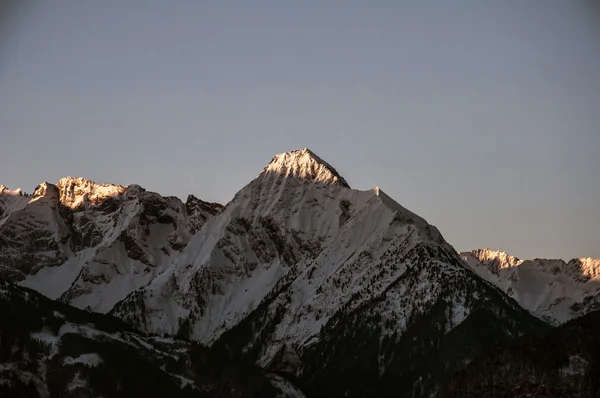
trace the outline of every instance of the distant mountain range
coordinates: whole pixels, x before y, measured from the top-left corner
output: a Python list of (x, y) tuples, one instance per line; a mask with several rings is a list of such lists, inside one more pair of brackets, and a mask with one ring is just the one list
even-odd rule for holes
[(559, 324), (592, 311), (600, 309), (600, 260), (589, 258), (583, 258), (573, 259), (567, 262), (559, 259), (546, 259), (520, 260), (504, 252), (485, 249), (461, 253), (461, 257), (479, 276), (495, 285), (514, 299), (523, 307), (540, 318), (552, 324)]
[[(365, 191), (354, 190), (333, 167), (306, 148), (276, 155), (268, 165), (225, 206), (189, 196), (186, 202), (147, 191), (135, 184), (126, 187), (67, 177), (54, 184), (42, 183), (31, 196), (0, 186), (0, 278), (5, 279), (3, 301), (15, 301), (28, 313), (27, 328), (9, 331), (25, 341), (50, 340), (38, 354), (38, 366), (47, 367), (56, 354), (65, 363), (93, 362), (91, 368), (109, 363), (103, 341), (121, 339), (132, 347), (142, 346), (140, 361), (172, 386), (183, 396), (207, 396), (261, 396), (258, 390), (279, 396), (331, 397), (342, 396), (373, 396), (432, 397), (459, 370), (499, 345), (509, 344), (522, 336), (546, 332), (550, 326), (597, 309), (599, 261), (588, 258), (567, 263), (536, 260), (522, 262), (505, 254), (487, 250), (459, 253), (427, 221), (398, 204), (378, 187)], [(108, 394), (98, 386), (98, 379), (126, 377), (102, 372), (67, 371), (58, 381), (39, 371), (22, 370), (23, 353), (12, 356), (1, 350), (0, 378), (45, 397), (48, 390), (74, 386), (72, 396)], [(83, 325), (49, 330), (38, 321), (54, 311), (63, 314), (70, 305), (88, 312), (70, 309), (81, 325), (110, 322), (112, 335), (92, 342), (109, 332), (82, 332)], [(160, 356), (202, 349), (206, 367), (219, 364), (234, 373), (217, 380), (181, 356), (175, 372), (165, 371)], [(71, 332), (91, 341), (72, 355), (52, 346)], [(58, 302), (35, 296), (45, 312), (26, 309), (31, 303), (22, 296), (34, 294), (28, 287)], [(243, 378), (240, 372), (255, 375), (256, 385)], [(228, 382), (239, 387), (224, 391)], [(133, 382), (130, 392), (142, 388)], [(112, 351), (121, 346), (109, 342)]]

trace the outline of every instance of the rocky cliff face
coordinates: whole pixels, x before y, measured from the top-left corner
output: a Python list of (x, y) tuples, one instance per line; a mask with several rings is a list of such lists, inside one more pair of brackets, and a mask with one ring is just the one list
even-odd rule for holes
[(17, 195), (5, 189), (0, 195), (2, 210), (0, 225), (0, 269), (5, 278), (35, 289), (52, 298), (56, 298), (79, 307), (106, 313), (120, 300), (136, 289), (145, 285), (168, 266), (188, 242), (193, 232), (198, 230), (208, 219), (220, 211), (221, 205), (206, 203), (194, 197), (188, 198), (188, 206), (175, 197), (164, 197), (135, 185), (127, 187), (97, 183), (81, 178), (66, 177), (55, 184), (44, 183), (38, 186), (31, 197)]

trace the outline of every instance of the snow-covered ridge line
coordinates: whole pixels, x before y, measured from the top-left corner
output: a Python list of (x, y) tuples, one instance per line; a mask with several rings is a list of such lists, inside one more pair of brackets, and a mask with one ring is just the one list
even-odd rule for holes
[(81, 177), (76, 178), (68, 176), (61, 179), (55, 184), (45, 181), (34, 188), (33, 196), (24, 195), (22, 189), (11, 190), (4, 185), (0, 185), (0, 196), (25, 196), (29, 198), (29, 203), (40, 198), (47, 198), (51, 200), (57, 200), (64, 206), (74, 209), (80, 206), (86, 202), (97, 204), (111, 197), (115, 197), (125, 192), (130, 187), (124, 187), (120, 185), (110, 184), (104, 183), (100, 184), (88, 179)]
[(96, 182), (80, 177), (76, 178), (70, 177), (61, 178), (56, 185), (60, 193), (60, 200), (63, 205), (73, 208), (80, 206), (84, 201), (88, 200), (93, 203), (98, 203), (110, 197), (114, 197), (125, 192), (126, 188), (120, 185), (108, 184), (97, 184)]
[(0, 195), (0, 277), (34, 289), (53, 299), (59, 299), (77, 307), (100, 312), (108, 312), (115, 303), (137, 288), (145, 285), (172, 263), (192, 237), (208, 219), (222, 210), (222, 205), (205, 202), (190, 195), (185, 203), (175, 197), (164, 197), (134, 184), (126, 187), (112, 184), (100, 184), (84, 178), (64, 177), (57, 184), (43, 183), (38, 185), (32, 196), (17, 196), (5, 188)]
[[(548, 327), (472, 272), (437, 229), (377, 188), (363, 191), (353, 190), (334, 168), (306, 148), (275, 156), (257, 177), (244, 186), (224, 208), (191, 199), (184, 204), (176, 198), (163, 197), (134, 185), (98, 206), (88, 200), (98, 187), (81, 179), (66, 182), (74, 185), (71, 205), (83, 195), (85, 204), (76, 208), (56, 205), (62, 196), (57, 185), (43, 184), (36, 200), (0, 227), (0, 263), (22, 277), (16, 281), (39, 291), (58, 281), (51, 295), (76, 307), (110, 313), (145, 333), (173, 335), (211, 345), (264, 368), (296, 375), (310, 396), (390, 396), (428, 396), (447, 375), (428, 371), (418, 375), (411, 370), (429, 366), (433, 359), (446, 364), (447, 372), (463, 366), (492, 341), (507, 341), (528, 332)], [(328, 384), (331, 378), (361, 382), (352, 386)], [(446, 356), (459, 343), (463, 354)], [(41, 238), (40, 245), (19, 244)], [(396, 377), (406, 369), (407, 378)], [(440, 342), (431, 348), (427, 341)], [(422, 395), (414, 394), (417, 385)]]
[(573, 271), (581, 270), (582, 273), (592, 278), (600, 277), (600, 259), (596, 259), (590, 257), (574, 258), (568, 261), (561, 259), (550, 259), (537, 257), (533, 259), (526, 260), (522, 260), (503, 251), (486, 248), (472, 250), (459, 253), (462, 259), (470, 265), (478, 265), (478, 263), (483, 263), (487, 265), (492, 265), (500, 269), (513, 267), (521, 265), (526, 261), (530, 261), (538, 263), (541, 267), (559, 267), (562, 269)]
[(561, 259), (545, 259), (537, 258), (529, 260), (521, 260), (502, 251), (487, 249), (482, 249), (459, 253), (462, 259), (476, 274), (492, 283), (519, 302), (519, 304), (540, 318), (554, 324), (562, 323), (596, 309), (600, 309), (600, 260), (591, 258), (575, 258), (566, 262)]
[(0, 195), (20, 196), (23, 196), (23, 191), (19, 188), (15, 190), (11, 190), (7, 187), (1, 184), (0, 185)]
[[(93, 180), (82, 177), (74, 177), (68, 176), (59, 179), (57, 183), (53, 183), (45, 181), (37, 185), (34, 189), (32, 194), (26, 194), (20, 188), (12, 190), (4, 185), (0, 184), (0, 202), (2, 197), (17, 196), (29, 198), (26, 202), (31, 202), (42, 197), (59, 201), (61, 205), (68, 207), (72, 209), (76, 209), (85, 203), (89, 203), (93, 205), (98, 205), (107, 199), (112, 198), (117, 198), (123, 195), (134, 195), (140, 192), (146, 192), (146, 189), (137, 184), (132, 184), (125, 186), (119, 184), (107, 183), (98, 183)], [(184, 203), (190, 203), (196, 206), (201, 206), (204, 208), (223, 208), (221, 204), (214, 202), (205, 202), (190, 193)], [(164, 198), (175, 198), (168, 196), (164, 196)]]

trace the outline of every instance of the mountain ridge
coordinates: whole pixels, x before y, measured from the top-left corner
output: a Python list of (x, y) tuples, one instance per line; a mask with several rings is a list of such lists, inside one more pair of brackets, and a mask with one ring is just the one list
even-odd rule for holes
[(308, 148), (304, 148), (282, 153), (275, 155), (259, 175), (275, 174), (279, 176), (292, 177), (316, 181), (323, 183), (339, 184), (347, 188), (351, 188), (346, 181), (331, 165), (318, 156)]
[[(397, 202), (380, 189), (356, 190), (328, 163), (306, 148), (276, 155), (257, 177), (240, 189), (224, 207), (189, 196), (185, 202), (145, 190), (136, 184), (125, 187), (68, 178), (61, 184), (41, 184), (31, 199), (12, 195), (0, 196), (0, 244), (0, 269), (5, 277), (76, 307), (111, 314), (144, 333), (173, 336), (209, 345), (237, 360), (291, 375), (310, 396), (386, 396), (393, 394), (418, 397), (430, 396), (450, 375), (490, 348), (549, 326), (532, 315), (501, 289), (477, 275), (435, 227)], [(35, 256), (23, 263), (22, 252)]]
[(79, 307), (104, 312), (127, 294), (147, 283), (169, 265), (195, 232), (212, 216), (223, 208), (220, 204), (205, 202), (191, 195), (185, 203), (174, 197), (163, 197), (134, 184), (125, 187), (112, 184), (99, 184), (84, 178), (64, 177), (57, 184), (41, 183), (31, 196), (0, 194), (0, 272), (4, 277), (40, 291), (51, 298), (65, 300)]
[(591, 258), (575, 258), (566, 262), (561, 259), (547, 259), (537, 258), (530, 260), (521, 260), (504, 252), (487, 249), (480, 249), (461, 253), (461, 257), (479, 276), (493, 284), (515, 299), (525, 308), (535, 315), (553, 324), (559, 324), (600, 308), (600, 260)]
[(592, 257), (574, 257), (567, 260), (563, 258), (537, 257), (525, 260), (519, 258), (510, 254), (506, 251), (498, 249), (494, 249), (487, 247), (487, 248), (467, 250), (458, 252), (465, 255), (472, 254), (480, 260), (500, 260), (505, 268), (509, 265), (513, 266), (524, 261), (534, 261), (557, 262), (562, 262), (566, 264), (576, 261), (579, 261), (587, 265), (590, 269), (594, 267), (594, 274), (598, 274), (595, 270), (597, 266), (596, 262), (600, 262), (600, 259)]
[[(474, 276), (435, 227), (397, 203), (378, 188), (365, 191), (353, 190), (342, 179), (304, 150), (278, 156), (253, 180), (237, 192), (221, 213), (207, 221), (192, 239), (174, 264), (149, 284), (115, 305), (111, 313), (140, 329), (155, 333), (175, 334), (222, 348), (264, 368), (289, 372), (316, 396), (365, 396), (366, 390), (358, 384), (324, 386), (325, 381), (334, 378), (362, 380), (381, 396), (394, 389), (417, 396), (430, 393), (447, 376), (490, 344), (510, 339), (545, 326), (494, 287)], [(400, 378), (391, 375), (403, 366), (396, 360), (406, 359), (401, 348), (412, 351), (414, 366), (429, 367), (436, 354), (443, 352), (445, 367), (419, 376), (413, 369)], [(361, 366), (355, 357), (346, 357), (353, 347), (351, 334), (360, 335), (364, 344), (386, 345), (364, 353), (369, 361)], [(420, 326), (432, 330), (430, 337), (438, 343), (430, 350), (416, 349), (410, 342)], [(456, 343), (451, 336), (470, 333), (471, 327), (459, 332), (462, 322), (468, 325), (481, 323), (487, 334), (471, 334), (470, 343), (460, 343), (461, 351), (452, 348)], [(361, 378), (359, 370), (364, 366), (367, 376)]]

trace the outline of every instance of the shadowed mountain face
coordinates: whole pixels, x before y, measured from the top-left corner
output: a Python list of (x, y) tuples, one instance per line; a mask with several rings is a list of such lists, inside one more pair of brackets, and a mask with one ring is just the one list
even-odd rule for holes
[(600, 396), (600, 319), (600, 311), (595, 311), (576, 319), (568, 322), (544, 334), (528, 336), (515, 343), (498, 349), (474, 361), (464, 370), (453, 376), (438, 393), (439, 398), (478, 397), (516, 398), (537, 396), (553, 398), (567, 397), (595, 398)]
[(155, 336), (145, 336), (118, 320), (106, 315), (89, 313), (43, 297), (36, 292), (0, 280), (0, 394), (3, 398), (18, 397), (201, 397), (259, 397), (304, 396), (301, 392), (280, 376), (266, 373), (251, 365), (230, 361), (220, 353), (190, 342)]
[[(8, 276), (47, 295), (86, 309), (108, 312), (143, 332), (172, 335), (210, 345), (224, 356), (292, 376), (310, 396), (429, 396), (450, 375), (495, 345), (548, 327), (496, 288), (473, 273), (435, 227), (397, 203), (377, 187), (366, 191), (353, 190), (336, 170), (307, 148), (277, 155), (254, 180), (240, 190), (225, 208), (189, 198), (185, 206), (174, 198), (165, 198), (135, 186), (124, 188), (83, 182), (47, 184), (28, 201), (17, 195), (6, 195), (2, 219), (14, 225), (2, 231), (18, 231), (22, 237), (42, 230), (48, 245), (34, 252), (42, 261), (33, 261), (30, 268), (21, 268), (14, 242), (8, 244), (3, 264)], [(37, 202), (43, 197), (46, 204), (39, 211)]]

